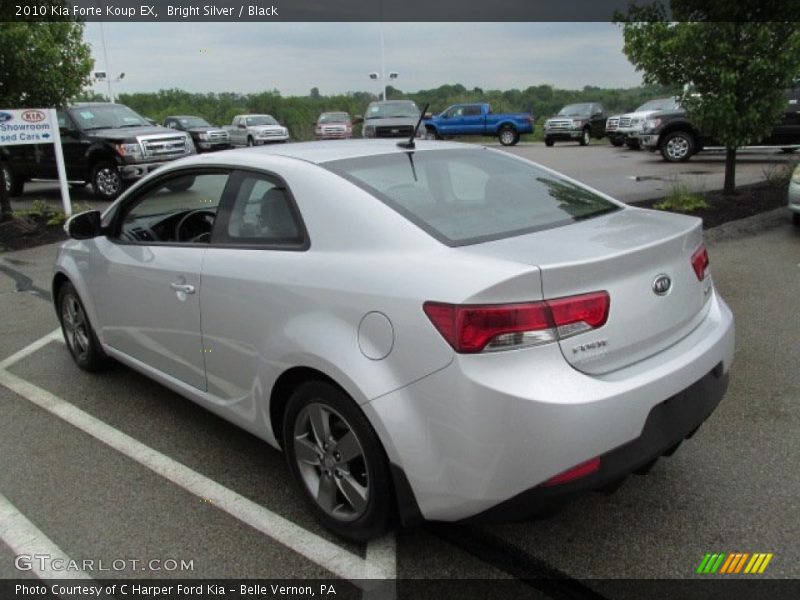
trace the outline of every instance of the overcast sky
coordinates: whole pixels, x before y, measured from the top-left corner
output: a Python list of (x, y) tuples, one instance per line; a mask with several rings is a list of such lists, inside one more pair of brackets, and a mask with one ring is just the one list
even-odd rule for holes
[[(114, 86), (115, 93), (155, 91), (173, 87), (195, 92), (255, 92), (276, 88), (284, 95), (307, 95), (314, 86), (324, 95), (363, 90), (378, 92), (378, 84), (367, 77), (370, 72), (380, 71), (380, 23), (119, 23), (104, 24), (110, 69), (113, 74), (125, 73), (125, 79)], [(409, 92), (437, 87), (446, 83), (491, 89), (525, 88), (532, 85), (550, 84), (560, 88), (578, 89), (586, 85), (609, 87), (636, 87), (641, 80), (622, 52), (622, 34), (618, 27), (609, 23), (384, 23), (386, 70), (399, 72), (395, 87)], [(86, 23), (85, 38), (92, 46), (97, 70), (104, 70), (100, 23)], [(105, 84), (97, 84), (95, 90), (106, 93)]]

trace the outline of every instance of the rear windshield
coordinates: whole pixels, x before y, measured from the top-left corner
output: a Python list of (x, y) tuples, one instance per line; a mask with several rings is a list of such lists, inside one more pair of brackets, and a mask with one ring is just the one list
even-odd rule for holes
[(369, 192), (443, 243), (453, 246), (489, 241), (556, 227), (616, 210), (620, 207), (594, 193), (530, 163), (487, 149), (452, 149), (412, 152), (402, 152), (326, 162), (323, 166)]

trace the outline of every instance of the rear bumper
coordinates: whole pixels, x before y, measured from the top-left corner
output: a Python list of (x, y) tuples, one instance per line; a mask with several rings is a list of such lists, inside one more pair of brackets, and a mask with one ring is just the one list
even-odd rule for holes
[[(661, 353), (611, 373), (595, 376), (580, 373), (568, 364), (555, 344), (502, 353), (458, 356), (446, 367), (414, 383), (364, 404), (365, 413), (380, 437), (391, 463), (403, 472), (423, 519), (457, 521), (508, 508), (503, 506), (556, 475), (597, 456), (609, 456), (596, 478), (584, 480), (542, 492), (544, 499), (593, 488), (620, 477), (662, 453), (702, 423), (721, 398), (734, 351), (734, 327), (732, 314), (722, 300), (714, 293), (705, 319), (687, 336)], [(662, 417), (656, 407), (675, 398), (694, 398), (708, 393), (697, 411)], [(712, 390), (705, 381), (713, 370), (718, 376)]]
[(720, 402), (728, 386), (728, 373), (724, 373), (721, 363), (701, 379), (689, 387), (654, 407), (650, 412), (639, 437), (624, 445), (602, 455), (600, 468), (591, 474), (571, 482), (559, 485), (535, 487), (470, 518), (472, 522), (499, 522), (525, 519), (561, 506), (566, 502), (583, 493), (619, 483), (628, 475), (638, 470), (647, 469), (655, 460), (664, 455), (670, 456), (684, 440), (693, 436), (695, 432), (711, 414)]

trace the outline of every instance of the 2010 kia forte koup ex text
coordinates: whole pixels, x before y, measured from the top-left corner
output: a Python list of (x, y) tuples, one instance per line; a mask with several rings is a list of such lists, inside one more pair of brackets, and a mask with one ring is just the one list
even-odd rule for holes
[(699, 219), (629, 207), (541, 166), (490, 148), (421, 140), (414, 149), (383, 140), (305, 143), (195, 156), (166, 166), (134, 186), (105, 211), (73, 216), (56, 263), (53, 292), (68, 348), (79, 367), (92, 371), (113, 357), (285, 451), (292, 476), (321, 523), (350, 541), (372, 538), (399, 521), (525, 518), (578, 492), (611, 486), (633, 471), (643, 471), (696, 430), (718, 404), (725, 391), (734, 348), (733, 315), (713, 287)]

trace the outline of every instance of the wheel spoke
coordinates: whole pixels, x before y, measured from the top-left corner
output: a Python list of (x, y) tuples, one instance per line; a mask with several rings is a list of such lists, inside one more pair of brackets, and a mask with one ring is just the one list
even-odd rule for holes
[(345, 473), (342, 477), (336, 479), (336, 484), (353, 511), (360, 514), (366, 508), (368, 495), (367, 488), (358, 483), (350, 473)]
[(332, 513), (335, 507), (336, 497), (336, 486), (333, 481), (333, 477), (329, 476), (322, 476), (319, 480), (319, 485), (317, 493), (316, 500), (319, 506), (328, 513)]
[(301, 461), (310, 465), (316, 466), (321, 464), (319, 452), (317, 445), (312, 440), (308, 439), (308, 433), (295, 437), (294, 446), (295, 454), (298, 461)]
[(329, 439), (331, 434), (330, 427), (330, 414), (321, 404), (316, 404), (309, 407), (309, 416), (313, 432), (317, 442), (320, 447)]
[(356, 438), (352, 431), (349, 431), (337, 442), (336, 449), (341, 456), (338, 462), (347, 463), (362, 456), (362, 451)]

